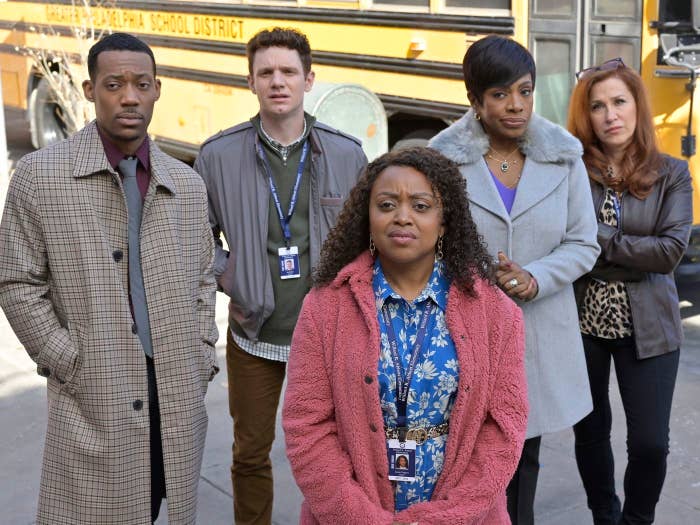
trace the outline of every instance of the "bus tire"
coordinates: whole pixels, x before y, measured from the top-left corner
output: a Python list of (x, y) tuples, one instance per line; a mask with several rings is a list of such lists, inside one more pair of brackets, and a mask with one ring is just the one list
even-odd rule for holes
[(30, 95), (28, 106), (29, 113), (28, 118), (30, 125), (30, 131), (32, 144), (36, 148), (41, 148), (62, 140), (68, 136), (65, 125), (60, 115), (61, 110), (59, 105), (56, 101), (50, 84), (46, 79), (42, 77)]
[(437, 134), (440, 130), (426, 128), (413, 131), (404, 136), (395, 143), (391, 149), (393, 151), (417, 146), (426, 147), (430, 139)]

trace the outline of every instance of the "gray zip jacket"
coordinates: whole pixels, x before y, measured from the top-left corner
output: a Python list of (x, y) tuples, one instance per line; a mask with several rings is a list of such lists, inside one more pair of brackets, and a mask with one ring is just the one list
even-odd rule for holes
[[(265, 172), (258, 160), (255, 150), (259, 138), (255, 127), (248, 121), (220, 132), (204, 142), (194, 166), (205, 182), (208, 192), (209, 218), (216, 242), (214, 270), (220, 288), (230, 297), (229, 316), (239, 324), (248, 339), (256, 342), (261, 327), (276, 308), (267, 254), (268, 216), (270, 201), (270, 190)], [(318, 263), (321, 246), (333, 225), (349, 193), (367, 164), (360, 141), (322, 123), (314, 122), (309, 136), (311, 149), (311, 190), (309, 210), (311, 267), (315, 267)], [(230, 251), (223, 250), (221, 234), (225, 237)]]

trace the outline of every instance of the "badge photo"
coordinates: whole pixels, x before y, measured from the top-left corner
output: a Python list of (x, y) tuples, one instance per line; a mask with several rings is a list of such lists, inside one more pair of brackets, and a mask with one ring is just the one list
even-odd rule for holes
[(397, 439), (391, 439), (387, 441), (389, 472), (388, 479), (394, 481), (414, 481), (416, 474), (416, 440), (408, 440), (401, 442)]
[(291, 279), (300, 277), (300, 265), (298, 251), (298, 246), (292, 246), (288, 248), (284, 247), (278, 249), (280, 276), (281, 279)]

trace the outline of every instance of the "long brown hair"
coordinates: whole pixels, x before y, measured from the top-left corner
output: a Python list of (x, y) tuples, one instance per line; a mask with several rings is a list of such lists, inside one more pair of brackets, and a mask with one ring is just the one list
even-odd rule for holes
[(327, 285), (336, 277), (340, 270), (368, 248), (370, 239), (369, 206), (371, 190), (375, 182), (384, 170), (391, 166), (403, 166), (410, 167), (423, 174), (440, 197), (445, 231), (443, 238), (444, 248), (444, 263), (447, 276), (468, 293), (473, 294), (476, 276), (493, 282), (492, 260), (485, 247), (470, 213), (465, 180), (460, 173), (457, 165), (435, 150), (429, 148), (415, 147), (386, 153), (369, 164), (363, 175), (350, 193), (334, 227), (330, 232), (322, 247), (319, 264), (314, 273), (314, 286), (321, 287)]
[[(657, 145), (657, 141), (647, 94), (641, 78), (632, 68), (624, 67), (593, 72), (580, 79), (573, 91), (569, 107), (568, 122), (568, 130), (581, 141), (584, 149), (583, 159), (591, 179), (601, 184), (608, 185), (619, 191), (627, 189), (636, 197), (642, 199), (646, 198), (660, 174), (661, 157)], [(617, 78), (624, 82), (634, 98), (637, 110), (635, 131), (632, 140), (623, 155), (619, 180), (610, 182), (604, 175), (610, 162), (603, 150), (600, 142), (593, 129), (590, 117), (590, 102), (591, 92), (594, 85), (609, 78)]]

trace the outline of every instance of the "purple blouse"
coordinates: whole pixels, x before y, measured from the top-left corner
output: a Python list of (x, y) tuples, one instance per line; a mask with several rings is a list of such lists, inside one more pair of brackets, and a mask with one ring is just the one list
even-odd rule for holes
[(489, 171), (505, 207), (508, 213), (510, 214), (516, 194), (517, 186), (513, 188), (506, 187), (489, 169)]

